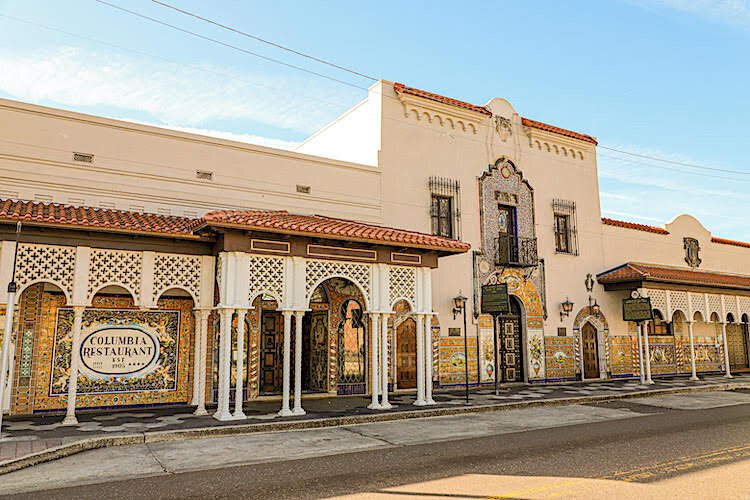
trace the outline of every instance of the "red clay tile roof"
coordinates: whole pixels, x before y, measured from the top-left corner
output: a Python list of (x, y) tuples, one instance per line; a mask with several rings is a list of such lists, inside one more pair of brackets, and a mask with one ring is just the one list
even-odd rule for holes
[(224, 210), (207, 213), (202, 219), (198, 228), (207, 226), (226, 227), (275, 232), (289, 234), (323, 237), (342, 240), (376, 243), (386, 243), (409, 247), (446, 251), (453, 253), (461, 253), (469, 250), (471, 245), (456, 240), (427, 234), (317, 215), (297, 215), (282, 211), (258, 211)]
[[(394, 90), (398, 93), (408, 94), (412, 95), (477, 112), (489, 116), (493, 114), (486, 106), (479, 106), (426, 91), (407, 86), (401, 83), (394, 83)], [(522, 124), (528, 127), (535, 128), (595, 144), (598, 144), (597, 140), (592, 136), (572, 131), (526, 118), (522, 118)]]
[(522, 124), (525, 126), (573, 138), (579, 140), (592, 143), (596, 145), (599, 142), (592, 136), (572, 131), (551, 125), (526, 118), (522, 118)]
[(401, 83), (394, 83), (394, 90), (398, 93), (408, 94), (413, 95), (438, 102), (462, 108), (480, 113), (486, 115), (491, 116), (492, 112), (484, 106), (479, 106), (433, 93), (407, 86)]
[(602, 284), (638, 281), (651, 281), (676, 284), (681, 284), (718, 287), (723, 288), (746, 289), (750, 290), (750, 276), (744, 276), (692, 270), (629, 262), (621, 266), (597, 275), (597, 281)]
[(669, 234), (669, 231), (663, 228), (659, 227), (630, 222), (617, 220), (608, 218), (602, 218), (603, 224), (613, 226), (624, 228), (631, 229), (659, 234)]
[(146, 234), (165, 235), (176, 237), (199, 238), (191, 232), (195, 219), (183, 217), (158, 215), (99, 208), (80, 207), (51, 203), (42, 203), (18, 200), (0, 199), (0, 221), (18, 221), (34, 225), (49, 225), (83, 229)]
[(721, 238), (716, 237), (712, 237), (711, 240), (714, 243), (729, 245), (737, 246), (746, 248), (750, 248), (750, 243), (746, 242), (739, 241)]

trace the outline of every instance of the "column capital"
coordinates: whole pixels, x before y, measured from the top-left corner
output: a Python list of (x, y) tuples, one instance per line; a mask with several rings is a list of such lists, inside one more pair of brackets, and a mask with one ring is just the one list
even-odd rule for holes
[(86, 306), (84, 305), (72, 305), (74, 312), (80, 312), (84, 310), (85, 310)]

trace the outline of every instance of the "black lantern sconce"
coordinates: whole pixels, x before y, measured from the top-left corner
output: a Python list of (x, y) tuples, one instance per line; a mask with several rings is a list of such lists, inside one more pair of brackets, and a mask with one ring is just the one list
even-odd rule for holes
[(573, 309), (574, 304), (575, 303), (571, 302), (567, 297), (565, 301), (560, 304), (560, 318), (562, 322), (564, 317), (568, 317), (570, 317), (569, 316)]
[(467, 298), (459, 293), (459, 295), (453, 298), (453, 302), (454, 306), (452, 311), (454, 320), (458, 317), (457, 316), (463, 312), (465, 308)]

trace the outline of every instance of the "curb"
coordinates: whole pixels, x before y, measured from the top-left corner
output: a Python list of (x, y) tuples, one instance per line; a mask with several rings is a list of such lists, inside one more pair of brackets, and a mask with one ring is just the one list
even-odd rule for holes
[(83, 439), (17, 458), (0, 462), (0, 475), (39, 464), (52, 461), (86, 451), (102, 448), (127, 445), (198, 439), (235, 435), (335, 427), (401, 420), (510, 410), (515, 409), (566, 405), (627, 399), (635, 399), (657, 395), (750, 389), (750, 382), (742, 382), (649, 390), (624, 394), (584, 396), (525, 402), (517, 402), (420, 410), (400, 411), (382, 414), (373, 414), (254, 424), (244, 424), (188, 429), (157, 431), (115, 436), (102, 436)]

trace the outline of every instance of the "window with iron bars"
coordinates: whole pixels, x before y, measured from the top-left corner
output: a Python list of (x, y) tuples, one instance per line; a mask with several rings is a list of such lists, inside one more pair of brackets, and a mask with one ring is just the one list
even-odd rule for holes
[(553, 225), (556, 253), (562, 253), (572, 255), (579, 255), (576, 221), (576, 205), (574, 201), (570, 201), (555, 199), (553, 202)]
[(430, 203), (431, 232), (436, 235), (456, 239), (460, 239), (461, 235), (460, 226), (460, 182), (456, 180), (433, 176), (429, 177)]

